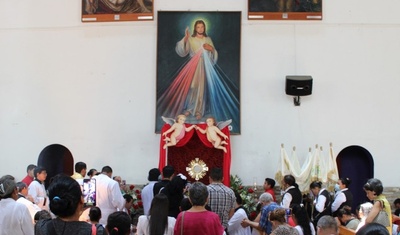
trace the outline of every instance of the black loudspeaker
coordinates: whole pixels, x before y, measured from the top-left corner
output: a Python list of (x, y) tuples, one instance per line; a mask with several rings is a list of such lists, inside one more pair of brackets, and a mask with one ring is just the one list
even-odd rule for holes
[(287, 95), (298, 96), (304, 96), (311, 95), (312, 93), (312, 80), (313, 80), (311, 76), (286, 76), (286, 93)]

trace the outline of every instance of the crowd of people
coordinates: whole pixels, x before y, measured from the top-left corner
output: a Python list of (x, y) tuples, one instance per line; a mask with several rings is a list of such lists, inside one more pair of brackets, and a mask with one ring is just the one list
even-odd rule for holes
[[(248, 219), (243, 219), (242, 226), (250, 226), (262, 234), (286, 235), (287, 234), (293, 235), (338, 234), (340, 226), (346, 227), (346, 230), (358, 235), (373, 234), (398, 234), (399, 230), (397, 226), (392, 224), (399, 221), (398, 215), (391, 213), (390, 203), (383, 194), (383, 187), (382, 182), (378, 179), (372, 178), (367, 181), (361, 190), (364, 190), (367, 197), (371, 202), (362, 203), (352, 214), (353, 194), (348, 188), (351, 182), (350, 178), (340, 178), (335, 186), (334, 196), (324, 188), (321, 182), (315, 181), (310, 184), (310, 192), (314, 200), (311, 201), (311, 206), (307, 208), (305, 204), (304, 197), (300, 191), (295, 179), (292, 175), (286, 175), (281, 183), (282, 193), (282, 199), (279, 204), (274, 201), (272, 195), (266, 192), (259, 197), (259, 202), (262, 206), (259, 217), (252, 221)], [(394, 204), (399, 203), (400, 207), (400, 198)]]
[[(205, 234), (210, 235), (314, 235), (337, 234), (341, 225), (359, 235), (380, 234), (384, 235), (397, 234), (399, 229), (397, 227), (399, 209), (392, 215), (390, 204), (384, 195), (382, 182), (378, 179), (368, 179), (363, 188), (370, 202), (363, 203), (352, 212), (353, 196), (348, 187), (352, 181), (348, 178), (339, 178), (333, 195), (317, 180), (309, 185), (313, 200), (310, 207), (305, 206), (304, 196), (300, 191), (295, 178), (291, 175), (286, 175), (280, 183), (282, 191), (282, 200), (277, 203), (274, 190), (275, 180), (266, 177), (264, 184), (265, 192), (261, 194), (258, 200), (259, 213), (253, 221), (248, 218), (248, 212), (243, 206), (243, 199), (240, 194), (223, 184), (223, 173), (221, 168), (213, 168), (210, 172), (208, 185), (198, 182), (190, 184), (184, 174), (176, 174), (172, 166), (165, 166), (161, 171), (156, 168), (150, 170), (147, 178), (149, 182), (142, 190), (143, 212), (135, 225), (129, 212), (133, 199), (131, 195), (125, 193), (126, 184), (120, 176), (114, 176), (111, 166), (104, 166), (100, 172), (93, 168), (88, 171), (85, 163), (78, 161), (75, 165), (75, 173), (71, 175), (60, 174), (52, 178), (47, 190), (44, 183), (47, 176), (46, 169), (40, 166), (31, 165), (27, 166), (27, 176), (20, 182), (16, 182), (14, 176), (6, 175), (0, 178), (0, 234), (31, 235), (73, 234), (84, 235), (128, 234), (147, 235), (201, 235)], [(86, 176), (96, 184), (95, 197), (96, 205), (86, 206), (84, 198), (83, 181)], [(393, 203), (400, 208), (400, 198)]]

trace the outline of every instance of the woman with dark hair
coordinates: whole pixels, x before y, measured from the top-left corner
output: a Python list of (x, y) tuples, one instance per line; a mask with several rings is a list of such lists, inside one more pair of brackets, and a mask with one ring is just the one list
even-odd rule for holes
[(172, 217), (168, 216), (168, 212), (169, 204), (167, 196), (163, 194), (158, 194), (153, 198), (148, 216), (144, 215), (140, 216), (138, 221), (137, 228), (137, 235), (173, 235), (176, 219)]
[(272, 229), (271, 235), (299, 235), (298, 231), (297, 230), (286, 223), (286, 210), (288, 209), (281, 208), (277, 208), (269, 214), (269, 220), (272, 224), (273, 231)]
[(282, 200), (281, 205), (284, 208), (292, 208), (293, 204), (298, 204), (298, 205), (302, 204), (302, 195), (297, 184), (295, 179), (294, 176), (290, 175), (285, 175), (283, 179), (282, 185), (282, 189), (284, 189), (284, 192)]
[(93, 176), (97, 175), (97, 173), (98, 173), (96, 169), (93, 168), (88, 171), (87, 176), (89, 176), (90, 180)]
[(185, 196), (183, 196), (187, 181), (187, 177), (181, 174), (178, 174), (171, 180), (169, 184), (168, 184), (162, 189), (160, 193), (165, 194), (168, 198), (169, 203), (169, 207), (168, 216), (170, 216), (176, 218), (178, 215), (180, 211), (179, 207), (181, 202), (184, 197)]
[[(35, 234), (38, 235), (71, 234), (78, 235), (92, 235), (92, 226), (88, 223), (79, 221), (79, 217), (82, 211), (83, 205), (83, 200), (81, 188), (77, 181), (66, 175), (58, 175), (54, 177), (52, 182), (49, 187), (48, 191), (50, 200), (50, 209), (53, 214), (56, 215), (56, 219), (50, 220), (40, 220), (35, 226)], [(100, 235), (100, 233), (96, 234)]]
[(347, 228), (354, 230), (356, 230), (360, 222), (358, 219), (353, 216), (350, 208), (346, 206), (344, 207), (338, 211), (338, 218), (342, 225), (343, 225)]
[(352, 207), (353, 200), (353, 196), (351, 192), (347, 187), (351, 184), (351, 180), (348, 178), (340, 178), (335, 186), (335, 190), (336, 192), (334, 200), (331, 207), (332, 212), (334, 217), (336, 217), (339, 209), (343, 208), (345, 206)]
[(131, 220), (128, 214), (124, 212), (120, 211), (116, 211), (118, 212), (114, 212), (108, 216), (107, 222), (106, 229), (109, 235), (129, 235), (131, 232)]
[(387, 216), (386, 221), (390, 222), (388, 223), (390, 224), (381, 224), (386, 227), (390, 234), (392, 234), (392, 222), (391, 209), (390, 204), (386, 198), (382, 193), (383, 191), (383, 187), (382, 182), (378, 179), (373, 178), (368, 180), (366, 184), (363, 187), (369, 200), (373, 201), (373, 207), (369, 214), (368, 215), (365, 221), (366, 224), (373, 223), (382, 223), (381, 219), (379, 218), (380, 214), (381, 209), (382, 210), (386, 211)]
[(310, 189), (314, 196), (314, 208), (312, 216), (312, 221), (314, 225), (315, 226), (316, 226), (319, 219), (320, 218), (325, 215), (331, 215), (331, 208), (332, 200), (330, 195), (328, 191), (324, 188), (322, 188), (322, 182), (318, 181), (313, 181), (310, 185)]
[(307, 213), (304, 207), (299, 205), (294, 205), (292, 209), (292, 217), (296, 225), (295, 228), (298, 231), (299, 235), (315, 235), (315, 230), (314, 226), (310, 221), (308, 217)]
[(362, 227), (356, 234), (357, 235), (390, 235), (389, 231), (383, 225), (375, 223), (371, 223)]
[(178, 216), (175, 225), (174, 230), (174, 234), (179, 234), (202, 235), (206, 234), (209, 235), (222, 235), (224, 231), (224, 227), (222, 225), (219, 217), (216, 213), (206, 210), (205, 206), (208, 200), (209, 193), (206, 186), (200, 182), (194, 182), (189, 189), (189, 198), (192, 204), (192, 206), (189, 210), (181, 212)]

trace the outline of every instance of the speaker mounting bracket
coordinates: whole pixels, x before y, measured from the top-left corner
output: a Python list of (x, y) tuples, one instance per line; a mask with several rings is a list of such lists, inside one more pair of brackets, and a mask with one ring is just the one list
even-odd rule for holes
[(295, 107), (296, 106), (300, 106), (301, 102), (300, 104), (300, 96), (295, 97), (297, 96), (293, 97)]

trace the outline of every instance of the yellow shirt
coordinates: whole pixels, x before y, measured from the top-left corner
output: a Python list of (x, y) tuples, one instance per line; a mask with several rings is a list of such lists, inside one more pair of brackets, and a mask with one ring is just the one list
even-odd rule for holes
[(384, 205), (384, 208), (388, 215), (390, 224), (389, 227), (385, 227), (388, 229), (390, 235), (391, 233), (392, 235), (392, 222), (391, 209), (390, 204), (384, 195), (382, 195), (382, 194), (378, 196), (373, 200), (376, 201), (378, 200), (383, 201)]
[(76, 172), (71, 176), (71, 177), (76, 180), (77, 179), (83, 179), (84, 178), (80, 173)]

